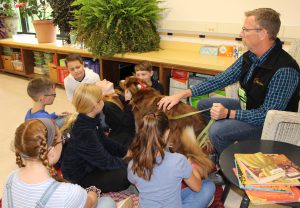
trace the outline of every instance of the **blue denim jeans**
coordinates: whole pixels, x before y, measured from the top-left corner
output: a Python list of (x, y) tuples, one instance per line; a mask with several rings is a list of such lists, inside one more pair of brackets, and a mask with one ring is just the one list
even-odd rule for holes
[(185, 188), (181, 190), (182, 208), (207, 208), (209, 203), (210, 203), (213, 198), (215, 191), (215, 185), (212, 181), (208, 180), (202, 180), (202, 186), (200, 191), (199, 192), (195, 192), (193, 191), (188, 187)]
[[(213, 144), (217, 154), (220, 155), (223, 150), (231, 144), (237, 141), (252, 140), (259, 140), (261, 137), (262, 127), (255, 126), (242, 121), (230, 119), (225, 119), (221, 120), (218, 120), (213, 124), (209, 130), (209, 136)], [(234, 110), (242, 109), (240, 107), (239, 100), (232, 99), (226, 98), (206, 98), (208, 99), (203, 99), (198, 102), (198, 109), (201, 110), (209, 108), (215, 103), (220, 103), (224, 105), (224, 107)], [(210, 112), (205, 112), (207, 113), (203, 113), (204, 118), (207, 123), (210, 119)]]
[(104, 197), (100, 197), (98, 200), (98, 202), (96, 208), (115, 208), (117, 207), (115, 202), (111, 197), (105, 196)]

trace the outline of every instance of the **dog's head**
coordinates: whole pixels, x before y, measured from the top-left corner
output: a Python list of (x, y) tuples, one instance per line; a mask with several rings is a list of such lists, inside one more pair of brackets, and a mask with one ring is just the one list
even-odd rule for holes
[(134, 95), (141, 89), (145, 89), (149, 88), (149, 87), (145, 81), (134, 76), (130, 76), (129, 78), (128, 76), (122, 84), (124, 91), (125, 96), (125, 100), (131, 100)]

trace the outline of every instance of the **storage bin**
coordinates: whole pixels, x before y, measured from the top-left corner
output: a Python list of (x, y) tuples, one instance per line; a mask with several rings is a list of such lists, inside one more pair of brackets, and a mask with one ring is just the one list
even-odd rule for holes
[(4, 71), (5, 70), (11, 70), (11, 72), (14, 68), (12, 62), (12, 58), (11, 56), (3, 55), (1, 57), (3, 64)]
[(13, 49), (9, 47), (3, 47), (3, 51), (4, 55), (9, 56), (11, 56), (13, 52)]
[(44, 64), (46, 65), (42, 65), (43, 70), (45, 74), (49, 74), (49, 69), (48, 64)]
[(49, 70), (49, 76), (50, 80), (51, 80), (56, 83), (57, 83), (59, 82), (57, 69), (55, 64), (50, 63), (48, 64)]
[(188, 80), (186, 79), (180, 79), (172, 78), (171, 76), (170, 81), (170, 87), (178, 88), (183, 89), (187, 89), (188, 87)]
[(45, 51), (44, 55), (44, 59), (46, 63), (48, 63), (53, 62), (53, 53), (46, 53)]
[(64, 84), (64, 78), (68, 76), (69, 75), (69, 71), (68, 71), (67, 67), (63, 67), (57, 66), (57, 70), (58, 74), (59, 83)]
[(13, 67), (15, 71), (24, 71), (23, 62), (22, 62), (18, 60), (14, 60), (13, 62), (12, 60)]
[(43, 52), (37, 51), (33, 51), (34, 57), (43, 57)]
[(40, 74), (44, 75), (45, 73), (43, 67), (34, 66), (34, 73), (39, 74)]
[(173, 78), (182, 79), (188, 79), (189, 75), (189, 72), (175, 69), (173, 69), (172, 72), (172, 76)]

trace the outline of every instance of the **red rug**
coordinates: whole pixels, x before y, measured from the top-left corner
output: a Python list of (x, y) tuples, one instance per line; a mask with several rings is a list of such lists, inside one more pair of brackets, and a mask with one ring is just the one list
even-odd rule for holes
[(219, 186), (216, 186), (215, 196), (214, 197), (214, 201), (209, 208), (224, 208), (224, 207), (223, 203), (221, 199), (223, 194), (223, 189), (221, 185), (217, 185)]

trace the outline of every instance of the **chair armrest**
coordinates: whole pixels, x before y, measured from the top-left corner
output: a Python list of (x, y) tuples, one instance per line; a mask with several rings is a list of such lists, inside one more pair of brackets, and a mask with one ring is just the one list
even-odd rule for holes
[(272, 140), (285, 142), (293, 144), (300, 146), (300, 113), (296, 112), (292, 112), (273, 110), (269, 110), (266, 116), (265, 122), (263, 128), (261, 140)]

